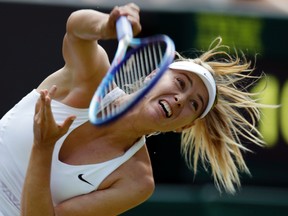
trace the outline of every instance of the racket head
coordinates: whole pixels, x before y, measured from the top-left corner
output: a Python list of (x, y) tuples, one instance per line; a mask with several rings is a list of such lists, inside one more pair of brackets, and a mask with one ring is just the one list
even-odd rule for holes
[[(135, 38), (131, 39), (127, 48), (124, 53), (123, 49), (124, 45), (119, 40), (119, 45), (114, 59), (109, 70), (98, 87), (91, 101), (89, 109), (89, 118), (91, 123), (97, 126), (108, 124), (116, 120), (127, 113), (131, 109), (140, 102), (143, 97), (154, 87), (162, 76), (167, 70), (169, 65), (173, 62), (175, 54), (175, 46), (173, 41), (166, 35), (156, 35), (156, 36), (145, 38)], [(123, 94), (120, 96), (112, 92), (116, 88), (120, 88)], [(118, 104), (117, 101), (121, 96), (130, 96), (125, 98), (124, 102)]]

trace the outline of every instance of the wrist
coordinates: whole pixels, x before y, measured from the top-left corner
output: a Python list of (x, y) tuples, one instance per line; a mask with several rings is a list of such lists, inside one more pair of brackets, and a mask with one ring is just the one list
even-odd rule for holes
[(51, 142), (52, 143), (40, 143), (34, 140), (34, 141), (33, 145), (32, 150), (37, 152), (40, 153), (42, 152), (46, 154), (48, 153), (52, 153), (53, 152), (55, 143)]
[(111, 21), (108, 14), (103, 14), (103, 19), (100, 20), (98, 24), (98, 30), (97, 32), (99, 33), (100, 37), (99, 39), (106, 40), (112, 39), (116, 38), (116, 30), (115, 23), (111, 22)]

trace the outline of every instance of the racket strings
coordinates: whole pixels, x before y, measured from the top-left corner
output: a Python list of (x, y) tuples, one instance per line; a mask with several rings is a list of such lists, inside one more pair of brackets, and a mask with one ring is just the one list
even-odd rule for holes
[[(125, 107), (129, 106), (130, 102), (134, 100), (145, 88), (153, 79), (155, 73), (157, 73), (157, 70), (160, 66), (166, 47), (166, 43), (162, 42), (155, 42), (144, 46), (138, 47), (136, 50), (132, 48), (128, 50), (126, 56), (128, 56), (125, 61), (121, 62), (118, 66), (115, 72), (115, 76), (111, 79), (105, 90), (102, 98), (100, 98), (100, 102), (99, 111), (96, 118), (101, 118), (103, 119), (108, 118), (116, 113), (121, 112)], [(118, 88), (122, 89), (122, 94), (116, 94)]]

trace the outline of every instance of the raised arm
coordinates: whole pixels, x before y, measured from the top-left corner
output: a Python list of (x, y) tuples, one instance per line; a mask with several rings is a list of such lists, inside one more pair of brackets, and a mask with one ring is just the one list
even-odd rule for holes
[(50, 89), (54, 84), (59, 87), (54, 99), (59, 100), (68, 105), (80, 108), (87, 108), (94, 93), (98, 85), (108, 70), (110, 63), (106, 51), (98, 44), (98, 40), (116, 39), (116, 22), (120, 15), (127, 16), (133, 27), (134, 34), (141, 32), (141, 27), (139, 17), (139, 8), (134, 4), (129, 4), (121, 7), (116, 7), (108, 14), (93, 10), (88, 9), (75, 11), (68, 17), (66, 28), (66, 33), (63, 42), (63, 57), (65, 62), (65, 66), (45, 79), (38, 87), (38, 92), (42, 89)]
[[(67, 33), (64, 38), (63, 53), (64, 59), (68, 68), (74, 70), (77, 74), (79, 79), (89, 80), (92, 78), (96, 78), (96, 82), (101, 80), (103, 76), (107, 71), (109, 64), (108, 58), (105, 51), (98, 45), (98, 40), (116, 39), (116, 22), (120, 15), (127, 16), (133, 27), (134, 34), (138, 34), (141, 30), (141, 26), (139, 22), (139, 8), (134, 4), (129, 4), (122, 7), (115, 7), (110, 14), (106, 14), (93, 10), (80, 10), (72, 13), (67, 22)], [(80, 81), (84, 80), (77, 80)]]

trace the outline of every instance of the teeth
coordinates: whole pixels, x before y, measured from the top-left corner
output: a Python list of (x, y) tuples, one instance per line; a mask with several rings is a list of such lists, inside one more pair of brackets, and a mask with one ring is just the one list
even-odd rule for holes
[(169, 117), (167, 118), (171, 117), (172, 113), (171, 107), (169, 105), (166, 101), (161, 101), (159, 102), (166, 114), (166, 117)]

